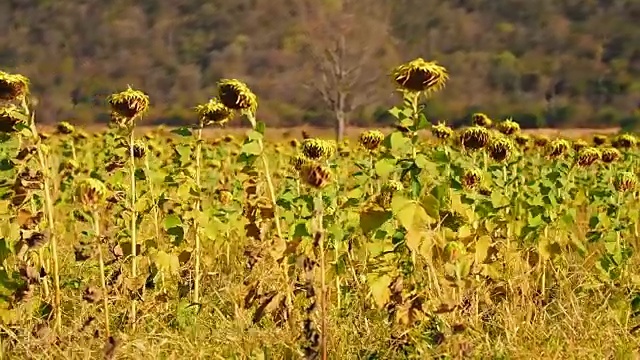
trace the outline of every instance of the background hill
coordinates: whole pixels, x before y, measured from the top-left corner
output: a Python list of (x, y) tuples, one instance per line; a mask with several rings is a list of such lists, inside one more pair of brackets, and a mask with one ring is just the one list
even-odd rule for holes
[(221, 0), (0, 0), (0, 69), (22, 73), (32, 78), (41, 121), (70, 120), (88, 124), (105, 118), (104, 96), (129, 84), (147, 91), (153, 100), (153, 110), (146, 123), (183, 122), (192, 119), (192, 107), (215, 94), (215, 82), (222, 77), (237, 77), (246, 81), (260, 97), (260, 114), (271, 126), (332, 125), (331, 101), (342, 101), (352, 124), (362, 126), (385, 121), (385, 108), (397, 101), (387, 74), (392, 66), (418, 56), (437, 60), (450, 70), (450, 85), (427, 106), (430, 119), (461, 123), (469, 113), (480, 110), (496, 118), (511, 115), (526, 126), (605, 127), (635, 123), (640, 96), (640, 21), (640, 0)]

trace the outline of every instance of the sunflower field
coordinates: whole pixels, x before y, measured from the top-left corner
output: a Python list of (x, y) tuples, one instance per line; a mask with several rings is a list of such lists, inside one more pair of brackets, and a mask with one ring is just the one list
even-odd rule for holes
[[(444, 359), (637, 358), (640, 354), (640, 218), (637, 179), (640, 150), (632, 134), (576, 139), (525, 135), (513, 119), (495, 120), (478, 112), (467, 127), (453, 130), (444, 123), (431, 124), (422, 111), (449, 79), (445, 67), (419, 58), (393, 70), (391, 78), (403, 100), (389, 112), (397, 121), (393, 132), (367, 130), (356, 140), (338, 142), (317, 138), (266, 141), (267, 124), (260, 121), (259, 99), (244, 82), (234, 79), (219, 80), (217, 96), (193, 109), (193, 125), (180, 128), (138, 132), (135, 125), (154, 102), (144, 92), (130, 87), (105, 99), (111, 113), (110, 129), (90, 134), (64, 121), (52, 133), (42, 132), (30, 100), (29, 80), (19, 74), (0, 73), (0, 358), (59, 359)], [(251, 126), (244, 137), (207, 138), (205, 130), (239, 121)]]

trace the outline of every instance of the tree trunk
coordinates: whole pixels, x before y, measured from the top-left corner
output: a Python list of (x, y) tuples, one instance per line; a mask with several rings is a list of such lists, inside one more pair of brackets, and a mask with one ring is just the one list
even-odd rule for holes
[(343, 112), (337, 112), (336, 115), (336, 139), (339, 143), (343, 140), (346, 126), (345, 115)]

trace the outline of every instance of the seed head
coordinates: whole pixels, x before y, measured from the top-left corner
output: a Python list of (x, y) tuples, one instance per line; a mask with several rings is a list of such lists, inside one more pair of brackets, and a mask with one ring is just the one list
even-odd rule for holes
[(517, 134), (514, 139), (517, 144), (522, 147), (525, 148), (529, 145), (530, 137), (526, 135), (522, 134)]
[(492, 140), (489, 144), (488, 149), (490, 157), (496, 161), (501, 162), (507, 160), (511, 153), (513, 149), (513, 144), (508, 138), (504, 137), (499, 137)]
[(392, 76), (397, 86), (405, 91), (414, 92), (425, 92), (430, 93), (438, 91), (444, 88), (448, 78), (447, 69), (434, 62), (426, 62), (423, 58), (418, 58), (410, 62), (397, 67), (392, 71)]
[(482, 113), (474, 113), (472, 116), (472, 124), (477, 126), (481, 126), (487, 128), (491, 127), (492, 123), (492, 121), (486, 114)]
[(217, 98), (214, 98), (205, 104), (198, 105), (195, 110), (198, 116), (199, 126), (202, 127), (208, 126), (212, 124), (223, 125), (230, 120), (233, 116), (233, 110), (227, 107)]
[(444, 140), (450, 138), (453, 134), (454, 133), (452, 129), (445, 124), (443, 123), (439, 123), (439, 124), (432, 126), (431, 132), (436, 138)]
[(301, 171), (305, 165), (309, 163), (310, 161), (309, 159), (302, 154), (297, 154), (290, 159), (290, 163), (295, 170), (297, 171)]
[(620, 192), (624, 192), (629, 191), (635, 189), (637, 182), (637, 177), (634, 173), (628, 172), (623, 172), (618, 174), (614, 181), (614, 186), (616, 190)]
[(24, 99), (29, 93), (29, 79), (19, 74), (11, 74), (1, 71), (0, 72), (0, 102), (20, 101)]
[(16, 131), (15, 126), (20, 123), (25, 123), (28, 119), (26, 115), (22, 113), (18, 107), (13, 104), (10, 104), (0, 108), (0, 133), (11, 133)]
[(92, 178), (85, 178), (78, 183), (77, 193), (81, 200), (84, 205), (90, 208), (96, 208), (105, 200), (107, 193), (107, 189), (103, 182), (99, 180)]
[(362, 132), (359, 138), (359, 142), (361, 146), (370, 151), (376, 150), (380, 145), (384, 139), (384, 134), (377, 130), (369, 130)]
[(57, 133), (65, 135), (69, 135), (75, 132), (75, 127), (69, 123), (65, 121), (62, 122), (58, 123), (56, 129)]
[(534, 144), (535, 146), (540, 148), (545, 147), (549, 144), (550, 141), (549, 138), (543, 135), (539, 135), (534, 138)]
[(139, 159), (143, 158), (145, 155), (147, 151), (147, 146), (144, 141), (140, 140), (138, 140), (134, 142), (133, 148), (133, 152), (134, 158)]
[(464, 130), (460, 135), (460, 141), (463, 146), (468, 149), (475, 150), (480, 149), (484, 147), (490, 142), (491, 136), (489, 132), (486, 128), (479, 126), (474, 126)]
[(561, 156), (566, 153), (570, 149), (570, 145), (568, 141), (563, 139), (555, 139), (548, 144), (547, 154), (549, 158), (554, 159), (552, 158), (557, 158)]
[(579, 152), (583, 149), (588, 147), (589, 145), (585, 140), (579, 139), (573, 142), (573, 147), (574, 151)]
[(512, 135), (517, 133), (520, 132), (520, 125), (516, 122), (509, 118), (502, 122), (498, 123), (497, 127), (500, 132), (506, 135)]
[(480, 170), (476, 169), (469, 169), (464, 172), (464, 173), (462, 177), (462, 182), (463, 186), (467, 189), (472, 189), (479, 185), (482, 180), (482, 173)]
[(616, 137), (612, 143), (613, 146), (619, 149), (628, 149), (636, 146), (637, 140), (633, 135), (629, 134), (623, 134)]
[(594, 164), (598, 160), (599, 160), (601, 155), (599, 150), (594, 147), (585, 147), (580, 150), (576, 159), (576, 165), (583, 167), (588, 167)]
[(599, 146), (603, 145), (607, 143), (607, 137), (603, 135), (594, 135), (593, 139), (593, 143), (597, 146)]
[(236, 79), (223, 79), (218, 82), (218, 89), (220, 101), (228, 108), (234, 110), (249, 110), (254, 113), (257, 109), (258, 103), (256, 95), (252, 92), (246, 84)]
[(615, 148), (609, 147), (611, 148), (606, 148), (602, 150), (601, 154), (601, 158), (604, 163), (612, 163), (620, 159), (621, 155), (620, 151)]
[(390, 207), (392, 199), (394, 194), (405, 189), (402, 183), (396, 180), (390, 180), (389, 182), (383, 185), (379, 194), (377, 195), (375, 200), (378, 205), (383, 208), (387, 208)]
[(319, 139), (305, 139), (302, 143), (302, 152), (308, 159), (313, 160), (319, 160), (325, 158), (330, 158), (335, 152), (335, 148), (330, 142)]
[(331, 178), (331, 174), (329, 169), (323, 165), (316, 162), (309, 162), (302, 167), (300, 174), (302, 178), (308, 185), (318, 189), (322, 188), (327, 185)]
[(149, 97), (141, 91), (132, 89), (130, 86), (127, 90), (110, 95), (107, 100), (111, 108), (111, 120), (114, 125), (121, 128), (132, 128), (135, 124), (135, 119), (145, 113), (149, 107)]

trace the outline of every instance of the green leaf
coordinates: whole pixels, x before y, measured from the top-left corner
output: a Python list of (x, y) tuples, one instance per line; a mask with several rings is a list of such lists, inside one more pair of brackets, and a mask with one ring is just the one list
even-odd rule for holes
[(381, 177), (386, 177), (393, 172), (396, 168), (396, 159), (390, 158), (385, 158), (377, 161), (375, 165), (375, 170), (377, 175)]
[(363, 233), (367, 234), (373, 231), (378, 229), (386, 222), (392, 217), (392, 212), (386, 211), (379, 209), (364, 209), (360, 214), (360, 218), (359, 225), (363, 232)]
[(170, 214), (165, 217), (164, 222), (164, 226), (165, 230), (168, 230), (177, 226), (182, 226), (182, 220), (178, 216), (174, 214)]
[(424, 208), (417, 202), (400, 196), (394, 196), (391, 206), (395, 216), (402, 226), (409, 231), (421, 231), (429, 224), (435, 222), (428, 215)]
[(486, 261), (492, 242), (491, 236), (484, 235), (477, 239), (475, 245), (475, 253), (476, 259), (480, 264)]
[(382, 276), (370, 278), (368, 281), (372, 294), (374, 300), (376, 304), (379, 308), (383, 308), (386, 305), (390, 298), (391, 292), (390, 294), (389, 286), (392, 280), (390, 276), (386, 275), (382, 275)]
[(260, 144), (256, 141), (250, 141), (252, 142), (245, 143), (242, 147), (241, 152), (246, 154), (255, 155), (260, 155), (262, 151)]
[(259, 140), (263, 139), (263, 134), (259, 132), (254, 130), (250, 130), (247, 135), (247, 137), (251, 140)]
[(399, 132), (395, 132), (391, 134), (389, 139), (391, 148), (392, 151), (397, 152), (401, 152), (407, 150), (410, 143), (410, 139), (409, 139)]
[(187, 127), (180, 127), (180, 128), (172, 130), (171, 133), (181, 136), (185, 137), (194, 135), (193, 134), (192, 131)]
[(154, 263), (158, 269), (168, 274), (177, 275), (180, 268), (180, 264), (178, 256), (167, 253), (163, 251), (157, 251), (151, 256)]

